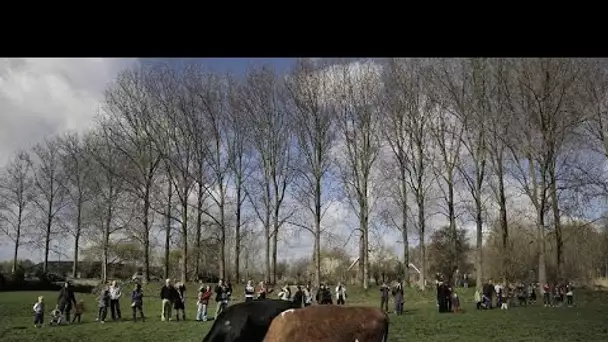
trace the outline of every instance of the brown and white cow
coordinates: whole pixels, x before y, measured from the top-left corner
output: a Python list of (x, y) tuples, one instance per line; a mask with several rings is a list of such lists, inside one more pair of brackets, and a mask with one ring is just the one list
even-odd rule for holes
[(345, 342), (386, 342), (388, 337), (389, 319), (387, 314), (378, 308), (366, 307), (350, 307), (327, 305), (317, 305), (295, 310), (286, 310), (274, 318), (265, 337), (264, 342)]

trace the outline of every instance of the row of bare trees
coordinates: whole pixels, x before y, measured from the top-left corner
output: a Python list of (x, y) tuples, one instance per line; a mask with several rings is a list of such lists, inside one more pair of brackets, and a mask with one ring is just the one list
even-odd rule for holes
[[(349, 204), (359, 224), (353, 231), (359, 238), (359, 281), (366, 289), (369, 276), (369, 253), (380, 244), (371, 237), (376, 229), (391, 228), (398, 231), (403, 245), (402, 265), (408, 265), (415, 236), (420, 247), (420, 287), (428, 273), (426, 246), (438, 218), (450, 228), (451, 270), (460, 269), (463, 252), (457, 239), (461, 226), (471, 220), (475, 225), (475, 264), (477, 284), (482, 284), (484, 231), (490, 226), (500, 227), (499, 254), (503, 256), (502, 268), (508, 270), (513, 246), (510, 236), (511, 221), (530, 219), (535, 223), (539, 282), (545, 282), (546, 238), (556, 239), (555, 259), (558, 278), (564, 278), (563, 225), (569, 219), (596, 221), (603, 214), (596, 204), (608, 195), (605, 167), (608, 160), (607, 115), (608, 76), (604, 60), (578, 59), (393, 59), (378, 61), (322, 61), (300, 60), (285, 76), (266, 66), (251, 68), (243, 78), (209, 72), (195, 64), (178, 69), (164, 65), (124, 71), (108, 89), (94, 128), (80, 135), (70, 134), (48, 139), (30, 150), (18, 152), (7, 166), (0, 183), (1, 229), (14, 243), (14, 268), (20, 247), (26, 242), (44, 250), (45, 271), (53, 241), (73, 237), (74, 276), (78, 270), (78, 253), (83, 242), (102, 247), (103, 277), (107, 277), (108, 249), (115, 239), (125, 239), (142, 245), (144, 274), (149, 277), (151, 254), (157, 229), (164, 235), (164, 270), (168, 276), (170, 250), (179, 248), (181, 277), (184, 281), (203, 271), (202, 248), (212, 240), (217, 247), (219, 276), (241, 278), (243, 246), (253, 233), (261, 236), (264, 248), (261, 264), (267, 282), (276, 282), (279, 243), (289, 227), (309, 233), (313, 242), (314, 283), (321, 282), (321, 249), (327, 238), (336, 232), (324, 222), (325, 213), (338, 201)], [(531, 218), (509, 199), (518, 191), (525, 195), (534, 213)], [(405, 279), (410, 279), (407, 267), (402, 267)]]

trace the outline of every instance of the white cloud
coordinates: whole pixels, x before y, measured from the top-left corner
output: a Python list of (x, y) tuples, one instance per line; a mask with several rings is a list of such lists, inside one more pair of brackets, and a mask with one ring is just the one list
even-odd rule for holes
[(138, 62), (133, 59), (55, 59), (33, 58), (13, 59), (5, 58), (0, 60), (0, 117), (2, 121), (0, 128), (0, 164), (4, 163), (16, 149), (30, 146), (42, 140), (45, 136), (70, 130), (82, 130), (90, 126), (108, 82), (112, 80), (118, 72)]
[[(136, 59), (105, 59), (101, 58), (81, 59), (19, 58), (1, 58), (0, 63), (0, 165), (4, 164), (17, 149), (30, 147), (47, 136), (71, 130), (81, 131), (91, 126), (95, 114), (108, 82), (112, 81), (118, 72), (137, 63)], [(0, 260), (12, 257), (12, 249), (4, 245), (0, 250)], [(23, 257), (30, 256), (22, 249), (19, 254)]]

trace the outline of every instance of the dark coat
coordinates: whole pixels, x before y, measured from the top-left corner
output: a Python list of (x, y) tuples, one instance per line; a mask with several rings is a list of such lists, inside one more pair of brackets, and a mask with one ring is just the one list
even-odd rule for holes
[(204, 337), (203, 342), (262, 342), (273, 319), (285, 310), (301, 307), (301, 303), (295, 303), (291, 301), (269, 299), (267, 300), (259, 300), (244, 302), (232, 305), (226, 308), (215, 320), (213, 325), (207, 335)]
[(72, 302), (75, 306), (76, 302), (74, 292), (72, 286), (70, 285), (71, 286), (61, 288), (58, 298), (58, 303), (63, 304), (72, 304)]

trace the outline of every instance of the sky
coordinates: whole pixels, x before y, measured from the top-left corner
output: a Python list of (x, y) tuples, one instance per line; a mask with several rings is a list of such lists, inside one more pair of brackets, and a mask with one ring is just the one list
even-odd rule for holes
[[(84, 131), (92, 126), (94, 118), (104, 94), (104, 90), (120, 71), (140, 65), (163, 63), (178, 65), (185, 62), (201, 63), (211, 70), (221, 73), (230, 72), (241, 76), (249, 66), (264, 64), (273, 66), (278, 72), (286, 72), (296, 60), (289, 58), (212, 58), (190, 59), (141, 59), (95, 58), (91, 59), (57, 58), (0, 58), (0, 167), (4, 165), (18, 149), (27, 149), (49, 136), (69, 131)], [(0, 260), (12, 258), (12, 251), (5, 238), (0, 238)], [(32, 256), (28, 251), (21, 251), (21, 257), (26, 258)], [(35, 253), (34, 259), (41, 257)]]
[[(157, 63), (168, 63), (176, 65), (186, 62), (201, 63), (211, 70), (221, 73), (230, 72), (241, 76), (249, 66), (265, 64), (273, 66), (279, 73), (287, 72), (296, 60), (289, 58), (216, 58), (194, 59), (50, 59), (34, 58), (12, 59), (0, 59), (0, 165), (4, 165), (14, 152), (21, 148), (26, 149), (41, 141), (46, 137), (71, 130), (84, 131), (92, 126), (94, 116), (98, 110), (104, 94), (104, 90), (122, 69)], [(348, 203), (344, 201), (331, 204), (323, 223), (339, 232), (345, 241), (350, 231), (357, 226), (357, 220)], [(310, 234), (304, 232), (298, 236), (287, 236), (285, 244), (280, 247), (279, 254), (291, 258), (307, 255), (312, 251), (312, 242)], [(378, 236), (397, 251), (401, 249), (398, 233), (382, 229)], [(10, 259), (12, 255), (12, 248), (0, 239), (0, 260)], [(511, 188), (511, 202), (526, 212), (527, 206), (517, 199), (521, 197), (515, 188)], [(22, 251), (20, 257), (40, 259), (40, 254)], [(434, 227), (446, 223), (439, 215), (430, 222)], [(355, 241), (351, 239), (350, 248), (354, 254), (356, 248)], [(474, 229), (471, 222), (465, 223), (465, 228)]]

